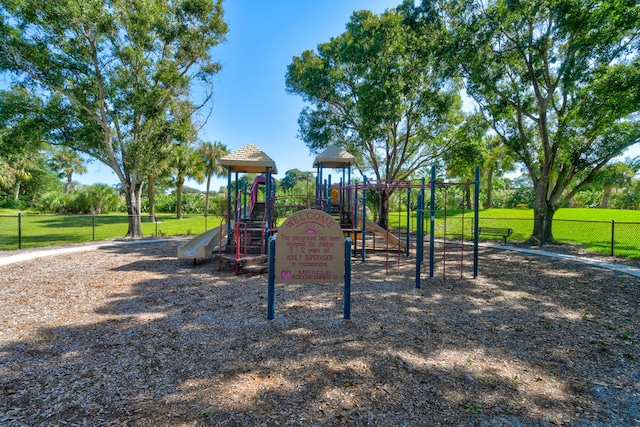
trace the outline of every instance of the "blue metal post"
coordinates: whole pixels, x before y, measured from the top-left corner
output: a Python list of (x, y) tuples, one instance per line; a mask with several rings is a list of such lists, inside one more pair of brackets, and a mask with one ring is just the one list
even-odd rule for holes
[(231, 237), (231, 223), (232, 219), (231, 214), (231, 184), (232, 180), (231, 167), (228, 167), (227, 198), (227, 236)]
[(320, 194), (322, 183), (322, 170), (319, 163), (317, 167), (316, 180), (316, 184), (315, 193), (316, 199), (315, 204), (316, 208), (320, 208)]
[(420, 289), (421, 285), (421, 263), (423, 244), (422, 232), (423, 224), (422, 198), (422, 194), (418, 194), (417, 221), (417, 228), (416, 232), (417, 236), (416, 241), (416, 274), (415, 278), (416, 282), (415, 287)]
[(268, 166), (266, 169), (266, 206), (266, 214), (265, 237), (265, 246), (268, 250), (269, 247), (268, 242), (270, 232), (272, 217), (272, 201), (273, 197), (272, 193), (271, 176), (270, 168)]
[(344, 262), (345, 267), (344, 280), (344, 304), (343, 315), (344, 319), (350, 319), (351, 315), (351, 269), (352, 247), (352, 240), (349, 236), (345, 240), (345, 258)]
[(366, 225), (365, 223), (367, 219), (366, 212), (366, 190), (367, 178), (363, 176), (363, 185), (362, 208), (362, 239), (361, 260), (364, 264), (365, 260), (365, 243)]
[(421, 199), (418, 205), (421, 213), (420, 220), (420, 231), (419, 235), (421, 248), (419, 252), (420, 262), (422, 264), (424, 260), (424, 250), (423, 252), (424, 246), (424, 219), (425, 197), (426, 197), (425, 190), (425, 179), (424, 176), (421, 180), (421, 188), (420, 195)]
[(327, 199), (327, 213), (330, 214), (331, 212), (332, 197), (331, 196), (331, 176), (329, 173), (327, 181), (326, 197)]
[(352, 204), (351, 195), (351, 163), (348, 163), (348, 182), (347, 186), (348, 190), (347, 197), (347, 209), (349, 213), (350, 216), (351, 214), (351, 202)]
[(276, 237), (272, 235), (269, 239), (269, 251), (268, 282), (267, 309), (267, 319), (272, 320), (275, 314), (275, 249)]
[(475, 187), (474, 192), (474, 217), (473, 226), (474, 232), (473, 255), (473, 277), (477, 279), (478, 273), (478, 254), (479, 232), (478, 234), (479, 226), (479, 202), (480, 180), (480, 172), (479, 167), (475, 167), (475, 179), (474, 183)]
[(430, 279), (434, 279), (434, 265), (435, 259), (434, 255), (435, 237), (435, 200), (436, 178), (436, 170), (435, 165), (432, 165), (431, 172), (430, 184), (431, 188), (430, 213), (430, 239), (429, 260), (430, 264), (429, 269), (429, 275)]

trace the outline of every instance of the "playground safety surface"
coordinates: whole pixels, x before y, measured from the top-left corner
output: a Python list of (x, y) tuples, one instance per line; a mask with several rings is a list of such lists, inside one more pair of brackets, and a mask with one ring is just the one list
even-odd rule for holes
[(351, 320), (342, 320), (342, 289), (340, 285), (276, 285), (276, 319), (266, 320), (266, 276), (235, 276), (231, 270), (217, 271), (218, 262), (198, 263), (175, 259), (180, 239), (132, 245), (98, 245), (90, 251), (61, 253), (0, 266), (0, 426), (76, 425), (185, 426), (227, 425), (232, 426), (434, 426), (438, 425), (527, 426), (640, 426), (640, 280), (632, 275), (573, 261), (487, 247), (480, 248), (479, 278), (470, 278), (469, 259), (463, 260), (463, 279), (456, 262), (438, 263), (434, 280), (423, 275), (422, 288), (416, 290), (414, 259), (370, 253), (364, 264), (355, 258), (353, 266)]

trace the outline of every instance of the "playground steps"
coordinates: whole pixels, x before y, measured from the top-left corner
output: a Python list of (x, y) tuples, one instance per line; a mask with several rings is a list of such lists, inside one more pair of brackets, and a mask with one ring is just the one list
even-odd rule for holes
[(330, 214), (340, 225), (343, 230), (352, 230), (354, 227), (353, 222), (349, 213), (344, 210), (340, 208), (340, 206), (336, 204), (332, 204), (330, 208)]
[(247, 218), (243, 220), (236, 222), (234, 228), (230, 237), (218, 255), (220, 263), (224, 261), (235, 265), (237, 275), (244, 271), (249, 273), (266, 271), (267, 267), (265, 251), (264, 221)]

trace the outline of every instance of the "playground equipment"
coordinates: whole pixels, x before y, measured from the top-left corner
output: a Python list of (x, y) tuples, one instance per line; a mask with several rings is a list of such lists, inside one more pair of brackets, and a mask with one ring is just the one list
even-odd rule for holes
[[(431, 178), (428, 184), (424, 182), (372, 180), (365, 179), (362, 183), (352, 184), (344, 180), (345, 168), (350, 168), (350, 163), (334, 161), (330, 164), (335, 168), (340, 165), (343, 169), (343, 176), (338, 186), (332, 185), (330, 175), (322, 182), (323, 173), (321, 161), (318, 173), (317, 207), (331, 213), (340, 213), (340, 222), (345, 230), (350, 236), (359, 235), (361, 239), (360, 253), (362, 262), (366, 260), (367, 239), (371, 240), (375, 250), (375, 236), (381, 237), (385, 242), (383, 249), (386, 255), (386, 268), (388, 273), (389, 265), (389, 254), (392, 250), (397, 253), (397, 262), (400, 266), (402, 253), (409, 257), (413, 246), (416, 250), (416, 287), (420, 287), (422, 265), (424, 261), (425, 213), (426, 189), (430, 188), (429, 245), (429, 279), (434, 277), (436, 234), (435, 221), (436, 211), (435, 206), (437, 189), (444, 189), (444, 222), (442, 236), (439, 242), (443, 246), (441, 259), (443, 276), (446, 276), (446, 264), (454, 261), (460, 263), (460, 274), (462, 278), (465, 255), (465, 212), (469, 206), (462, 206), (461, 230), (454, 234), (450, 234), (447, 226), (448, 204), (447, 196), (449, 188), (460, 186), (466, 190), (473, 186), (474, 190), (473, 217), (472, 233), (473, 237), (473, 278), (477, 277), (479, 168), (476, 168), (476, 177), (473, 182), (453, 183), (436, 181), (435, 164), (431, 170)], [(363, 208), (366, 204), (367, 193), (372, 191), (385, 192), (389, 194), (406, 191), (406, 211), (407, 217), (405, 230), (398, 229), (394, 232), (388, 228), (381, 227), (368, 218)], [(417, 226), (415, 230), (411, 230), (411, 193), (418, 191), (417, 216)], [(372, 232), (373, 238), (367, 236), (367, 231)], [(354, 239), (354, 245), (358, 245), (358, 239)], [(458, 257), (453, 257), (457, 249)], [(447, 250), (453, 246), (455, 250)]]
[[(220, 245), (217, 255), (220, 264), (224, 261), (235, 264), (237, 275), (242, 271), (251, 272), (265, 271), (269, 267), (266, 263), (267, 257), (267, 241), (274, 229), (274, 221), (273, 212), (275, 200), (275, 182), (271, 176), (278, 173), (275, 162), (255, 145), (250, 144), (220, 159), (220, 164), (228, 169), (226, 232), (227, 238), (225, 243)], [(253, 173), (262, 174), (254, 180), (250, 195), (250, 201), (247, 209), (246, 198), (246, 192), (240, 190), (239, 173)], [(264, 200), (259, 200), (259, 193), (264, 194)], [(232, 185), (232, 179), (235, 174), (235, 185)]]
[(227, 237), (226, 230), (226, 225), (221, 225), (198, 235), (190, 240), (186, 243), (178, 247), (178, 259), (187, 259), (192, 258), (194, 262), (198, 259), (210, 257), (221, 248)]
[[(316, 157), (314, 164), (316, 168), (315, 206), (296, 205), (283, 208), (278, 206), (275, 195), (275, 181), (271, 175), (278, 173), (275, 162), (254, 145), (248, 145), (220, 159), (220, 164), (227, 167), (228, 174), (226, 222), (216, 229), (207, 231), (181, 247), (178, 256), (182, 258), (217, 256), (221, 265), (223, 261), (235, 264), (237, 275), (242, 271), (250, 272), (267, 271), (268, 239), (277, 233), (275, 212), (279, 209), (283, 212), (311, 207), (322, 210), (330, 215), (339, 223), (344, 236), (351, 238), (354, 256), (360, 251), (361, 261), (365, 262), (367, 250), (382, 250), (386, 255), (386, 268), (388, 273), (391, 253), (396, 253), (398, 267), (403, 260), (411, 257), (413, 249), (415, 257), (416, 287), (420, 287), (426, 242), (428, 251), (429, 278), (434, 278), (436, 261), (436, 230), (435, 226), (437, 189), (444, 191), (443, 230), (437, 244), (442, 244), (442, 275), (446, 275), (446, 263), (459, 262), (461, 278), (469, 233), (465, 231), (465, 211), (469, 206), (462, 206), (461, 230), (455, 233), (449, 233), (447, 221), (449, 189), (460, 185), (466, 192), (473, 185), (474, 192), (472, 236), (473, 240), (473, 278), (477, 277), (479, 169), (477, 167), (474, 182), (459, 183), (441, 182), (436, 181), (435, 164), (431, 169), (431, 177), (427, 184), (424, 179), (417, 181), (382, 181), (368, 180), (365, 176), (362, 182), (351, 183), (351, 168), (355, 163), (355, 157), (339, 147), (331, 146)], [(366, 208), (368, 194), (373, 191), (386, 192), (390, 194), (406, 194), (406, 224), (393, 230), (382, 227), (370, 219)], [(249, 190), (242, 188), (239, 173), (260, 173)], [(325, 174), (325, 168), (341, 170), (341, 176), (337, 183), (332, 183), (332, 174)], [(429, 189), (429, 216), (425, 219), (427, 200), (426, 190)], [(382, 245), (375, 243), (379, 237), (384, 241)], [(413, 225), (412, 210), (415, 214), (415, 229)], [(231, 181), (235, 174), (235, 186)]]

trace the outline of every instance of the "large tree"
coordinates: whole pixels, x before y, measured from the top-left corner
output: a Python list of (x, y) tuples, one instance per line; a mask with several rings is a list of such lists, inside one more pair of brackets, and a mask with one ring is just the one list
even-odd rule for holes
[(635, 0), (424, 0), (420, 11), (421, 23), (431, 24), (439, 14), (449, 34), (439, 42), (447, 62), (459, 71), (467, 85), (467, 91), (477, 102), (504, 143), (528, 172), (535, 189), (533, 242), (553, 242), (552, 221), (555, 212), (591, 181), (605, 164), (639, 140), (640, 82), (640, 64), (638, 55), (640, 28), (640, 4)]
[[(300, 96), (311, 105), (302, 111), (299, 118), (300, 136), (314, 153), (332, 144), (343, 147), (357, 157), (360, 172), (379, 181), (404, 180), (436, 159), (448, 141), (448, 131), (460, 118), (459, 112), (461, 105), (456, 84), (441, 74), (441, 69), (429, 47), (433, 39), (432, 35), (414, 31), (406, 25), (403, 11), (394, 9), (379, 15), (366, 11), (355, 12), (341, 35), (317, 46), (317, 51), (306, 50), (288, 66), (286, 81), (289, 92)], [(386, 227), (389, 196), (393, 193), (393, 186), (376, 193), (379, 204), (379, 225)]]
[(49, 99), (59, 98), (59, 114), (52, 129), (52, 137), (107, 164), (116, 172), (125, 193), (129, 218), (127, 237), (141, 237), (140, 216), (140, 198), (144, 179), (155, 170), (166, 145), (171, 145), (179, 138), (170, 134), (181, 131), (174, 123), (192, 119), (198, 105), (186, 114), (183, 107), (195, 84), (199, 82), (201, 106), (208, 102), (213, 90), (212, 78), (220, 68), (212, 59), (209, 50), (224, 38), (227, 28), (223, 20), (222, 0), (85, 0), (5, 0), (0, 5), (0, 69), (9, 70), (22, 85), (38, 87), (41, 97)]

